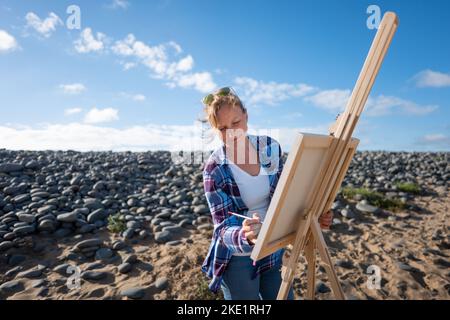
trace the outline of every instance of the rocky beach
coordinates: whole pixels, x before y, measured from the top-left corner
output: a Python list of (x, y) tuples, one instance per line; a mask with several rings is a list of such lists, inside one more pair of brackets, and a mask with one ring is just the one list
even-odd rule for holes
[[(213, 226), (203, 190), (201, 164), (175, 164), (169, 151), (127, 152), (19, 151), (0, 149), (0, 299), (222, 299), (221, 294), (213, 295), (207, 289), (208, 280), (200, 268), (210, 243)], [(323, 232), (344, 291), (348, 299), (450, 299), (449, 183), (450, 173), (450, 152), (403, 152), (357, 151), (333, 207), (334, 219), (331, 230)], [(319, 263), (317, 273), (317, 299), (333, 298), (323, 267)], [(296, 298), (304, 297), (306, 289), (304, 259), (300, 258), (294, 284)], [(373, 269), (378, 267), (380, 279), (378, 288), (372, 288), (367, 283)]]

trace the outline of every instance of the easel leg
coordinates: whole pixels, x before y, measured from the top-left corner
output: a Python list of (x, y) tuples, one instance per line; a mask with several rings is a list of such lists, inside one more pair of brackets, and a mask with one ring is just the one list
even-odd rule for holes
[(306, 295), (307, 299), (313, 300), (315, 296), (315, 273), (316, 261), (315, 242), (314, 238), (310, 233), (310, 235), (307, 241), (308, 241), (306, 245), (305, 254), (307, 261), (307, 291)]
[[(287, 264), (283, 264), (282, 271), (282, 282), (277, 296), (277, 300), (286, 300), (292, 283), (294, 271), (290, 266), (290, 262), (285, 263)], [(288, 260), (295, 258), (291, 255)]]
[(312, 233), (313, 233), (320, 256), (325, 266), (326, 271), (330, 281), (333, 292), (336, 298), (340, 300), (344, 300), (345, 298), (344, 293), (340, 285), (333, 265), (321, 230), (318, 222), (314, 220), (311, 224)]

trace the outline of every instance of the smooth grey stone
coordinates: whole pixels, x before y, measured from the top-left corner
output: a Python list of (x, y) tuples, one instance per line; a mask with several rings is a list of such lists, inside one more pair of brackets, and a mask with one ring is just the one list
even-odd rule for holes
[(93, 262), (89, 264), (87, 264), (84, 268), (84, 270), (88, 271), (89, 270), (99, 269), (104, 268), (104, 264), (100, 262)]
[(84, 206), (89, 209), (91, 210), (95, 210), (103, 208), (103, 206), (101, 202), (97, 199), (93, 198), (88, 198), (84, 200)]
[(18, 280), (13, 280), (6, 282), (1, 285), (0, 286), (0, 295), (2, 295), (9, 296), (22, 291), (24, 290), (24, 287), (22, 283)]
[(170, 226), (175, 226), (175, 224), (171, 221), (163, 221), (159, 223), (159, 226), (163, 227)]
[(33, 226), (24, 226), (16, 228), (12, 231), (18, 235), (26, 235), (34, 232), (35, 231), (35, 227)]
[(126, 244), (121, 240), (117, 240), (113, 242), (112, 247), (113, 250), (120, 250), (124, 248), (125, 248)]
[(414, 269), (409, 265), (405, 263), (399, 262), (398, 262), (395, 264), (399, 267), (397, 268), (400, 268), (401, 270), (410, 271)]
[(35, 221), (36, 217), (32, 214), (22, 213), (18, 213), (17, 216), (19, 220), (19, 221), (29, 223), (33, 223)]
[(62, 263), (64, 264), (61, 264), (53, 268), (53, 271), (65, 276), (66, 274), (67, 276), (67, 270), (70, 265), (71, 264), (66, 263)]
[(114, 254), (112, 250), (108, 248), (102, 248), (98, 250), (97, 249), (95, 256), (96, 259), (101, 260), (105, 260), (111, 258), (113, 255)]
[(137, 221), (130, 221), (126, 223), (127, 227), (127, 228), (132, 229), (137, 229), (141, 228), (141, 223)]
[(120, 296), (126, 297), (132, 299), (142, 299), (145, 295), (145, 288), (141, 287), (132, 287), (134, 288), (123, 289), (120, 294), (122, 295)]
[(346, 208), (345, 208), (340, 211), (340, 212), (342, 216), (350, 219), (355, 217), (354, 213), (350, 210)]
[(131, 239), (133, 236), (135, 232), (135, 230), (133, 229), (126, 229), (123, 233), (124, 240), (125, 239)]
[(18, 204), (22, 203), (31, 199), (30, 195), (28, 194), (21, 194), (23, 195), (19, 195), (15, 197), (14, 196), (14, 200), (13, 198), (14, 203)]
[[(50, 196), (50, 193), (43, 191), (38, 191), (40, 192), (35, 192), (31, 193), (31, 195), (32, 197), (47, 198)], [(38, 211), (39, 213), (39, 210)]]
[(194, 213), (200, 214), (209, 213), (209, 207), (205, 205), (202, 204), (202, 205), (195, 206), (193, 210)]
[(35, 160), (31, 160), (29, 161), (25, 164), (25, 168), (33, 170), (38, 169), (39, 169), (40, 165), (38, 164), (40, 163)]
[(103, 240), (102, 240), (98, 238), (94, 238), (90, 239), (84, 240), (78, 243), (73, 247), (77, 250), (89, 247), (91, 247), (99, 246), (103, 245)]
[(12, 172), (21, 171), (23, 170), (23, 165), (15, 163), (2, 163), (4, 164), (0, 164), (0, 172), (3, 173), (8, 173)]
[(0, 252), (5, 251), (13, 247), (14, 245), (15, 244), (11, 241), (4, 241), (0, 243)]
[(73, 230), (65, 228), (61, 228), (57, 230), (56, 230), (54, 234), (55, 237), (59, 238), (63, 238), (71, 234)]
[(362, 202), (358, 202), (357, 206), (356, 204), (356, 209), (358, 209), (360, 211), (370, 213), (375, 213), (380, 210), (379, 209), (379, 208), (366, 203), (361, 201)]
[(143, 215), (147, 213), (147, 208), (143, 207), (141, 207), (137, 209), (136, 213), (140, 215)]
[(80, 184), (82, 179), (82, 175), (78, 175), (74, 176), (70, 181), (70, 184), (73, 185), (78, 185)]
[(101, 220), (107, 217), (107, 213), (104, 209), (100, 208), (98, 209), (97, 209), (88, 215), (87, 219), (88, 223), (94, 223), (99, 220)]
[(37, 210), (38, 213), (44, 215), (51, 212), (55, 207), (52, 205), (46, 205), (42, 207)]
[(78, 233), (83, 234), (91, 232), (96, 229), (95, 225), (90, 224), (86, 224), (82, 226), (78, 229)]
[(94, 281), (101, 280), (107, 277), (109, 273), (108, 272), (98, 271), (86, 271), (81, 274), (81, 278), (85, 280), (90, 280)]
[(354, 266), (352, 262), (348, 260), (347, 260), (340, 259), (336, 261), (335, 265), (346, 269), (350, 269), (354, 268)]
[(165, 277), (160, 277), (155, 281), (154, 285), (157, 289), (162, 290), (166, 289), (169, 283), (167, 278)]
[(41, 265), (38, 265), (38, 266), (32, 269), (28, 270), (18, 273), (16, 277), (19, 278), (37, 278), (41, 276), (43, 271), (45, 270), (45, 266)]
[(31, 287), (34, 288), (43, 287), (41, 286), (45, 285), (46, 281), (45, 279), (37, 279), (39, 280), (35, 280), (31, 283)]
[(205, 223), (207, 224), (202, 224), (198, 226), (197, 225), (197, 230), (201, 231), (203, 230), (207, 231), (209, 230), (213, 230), (214, 228), (214, 226), (210, 223)]
[(155, 233), (155, 241), (159, 243), (164, 243), (171, 240), (172, 236), (170, 232), (168, 231), (163, 231)]
[(155, 218), (159, 218), (164, 219), (170, 218), (171, 214), (171, 212), (160, 212), (162, 213), (158, 213), (155, 217)]
[(163, 227), (162, 231), (168, 231), (172, 233), (179, 233), (183, 231), (184, 229), (177, 225), (173, 225), (175, 226), (169, 226)]
[(71, 223), (77, 221), (78, 215), (79, 214), (75, 211), (72, 211), (72, 212), (60, 214), (57, 216), (57, 220), (61, 222)]
[(131, 271), (132, 267), (131, 263), (125, 262), (121, 264), (118, 267), (118, 271), (123, 274), (127, 273)]
[(47, 231), (49, 232), (54, 231), (55, 227), (55, 222), (54, 224), (53, 220), (42, 220), (39, 224), (37, 228), (40, 231)]
[(18, 273), (24, 269), (24, 267), (22, 266), (17, 266), (13, 268), (12, 268), (6, 272), (5, 273), (4, 275), (7, 277), (12, 277), (16, 275)]
[(181, 240), (173, 240), (175, 241), (170, 241), (166, 242), (166, 245), (172, 246), (176, 246), (183, 243), (182, 242)]
[(132, 264), (137, 262), (138, 260), (138, 259), (137, 255), (133, 254), (132, 254), (128, 256), (124, 259), (124, 263), (130, 263)]
[(321, 281), (319, 281), (316, 285), (316, 291), (320, 293), (326, 293), (331, 291), (331, 290), (326, 284)]

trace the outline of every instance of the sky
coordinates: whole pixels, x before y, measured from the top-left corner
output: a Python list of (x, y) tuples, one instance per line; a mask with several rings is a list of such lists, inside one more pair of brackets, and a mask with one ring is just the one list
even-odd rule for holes
[(344, 1), (197, 0), (193, 1), (159, 0), (146, 1), (130, 0), (65, 1), (0, 0), (0, 148), (19, 150), (97, 150), (130, 151), (196, 149), (205, 147), (205, 141), (200, 138), (203, 125), (197, 120), (203, 117), (201, 100), (203, 96), (223, 86), (232, 86), (244, 102), (249, 112), (249, 133), (270, 135), (279, 141), (286, 152), (300, 132), (325, 134), (337, 115), (343, 111), (363, 64), (377, 29), (368, 26), (374, 11), (367, 12), (369, 5), (376, 5), (382, 14), (387, 11), (397, 12), (400, 23), (353, 136), (361, 140), (357, 150), (412, 151), (450, 151), (450, 1), (381, 1), (348, 0)]

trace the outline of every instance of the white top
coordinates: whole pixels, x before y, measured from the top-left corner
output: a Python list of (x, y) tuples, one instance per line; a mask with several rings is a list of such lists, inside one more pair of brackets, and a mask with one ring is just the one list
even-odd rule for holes
[[(230, 160), (229, 162), (229, 166), (232, 172), (234, 179), (236, 182), (242, 199), (249, 210), (246, 214), (251, 217), (255, 211), (259, 214), (261, 222), (263, 222), (269, 206), (270, 200), (270, 189), (269, 176), (263, 171), (264, 169), (260, 167), (259, 175), (253, 176), (240, 168)], [(248, 256), (252, 253), (236, 253), (232, 255), (243, 256)]]

